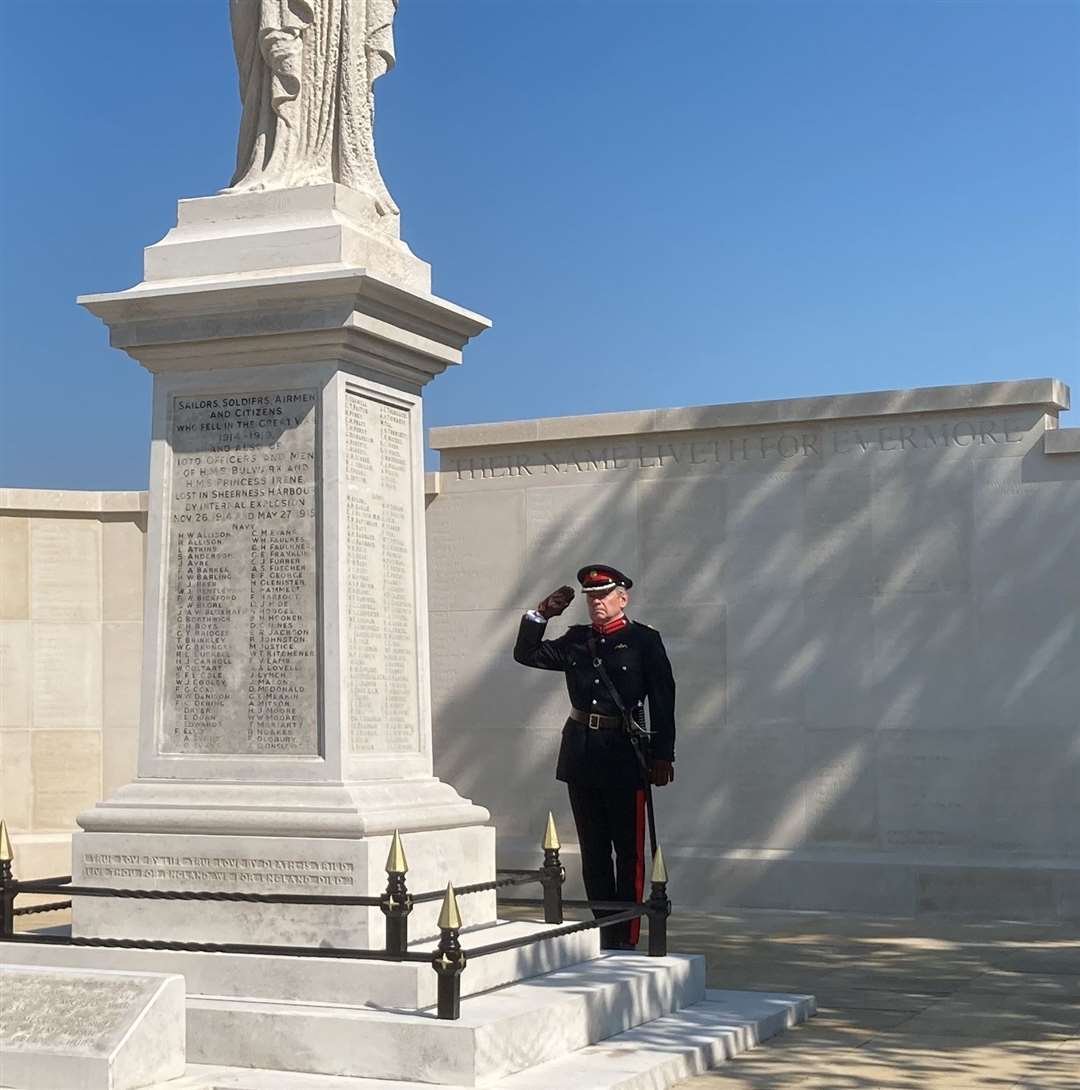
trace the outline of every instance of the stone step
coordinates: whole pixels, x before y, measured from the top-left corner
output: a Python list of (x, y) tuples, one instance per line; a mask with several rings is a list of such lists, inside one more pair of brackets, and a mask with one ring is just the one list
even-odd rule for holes
[(188, 1062), (467, 1086), (485, 1086), (513, 1074), (549, 1062), (700, 1001), (704, 994), (704, 958), (679, 954), (657, 959), (635, 954), (607, 954), (589, 962), (463, 1000), (459, 1021), (439, 1021), (432, 1011), (406, 1013), (310, 1003), (285, 1003), (226, 997), (190, 996), (188, 1006)]
[[(429, 965), (325, 958), (138, 950), (134, 949), (49, 946), (15, 942), (0, 943), (0, 961), (9, 964), (183, 974), (189, 996), (195, 994), (386, 1008), (416, 1011), (435, 1004), (437, 978)], [(599, 931), (589, 930), (532, 943), (528, 946), (471, 960), (462, 977), (462, 995), (473, 995), (599, 957)], [(464, 948), (549, 932), (558, 926), (526, 921), (501, 921), (497, 924), (463, 932), (461, 937)], [(435, 950), (435, 941), (413, 944), (412, 950)]]
[(709, 1070), (813, 1015), (813, 997), (764, 993), (707, 991), (702, 1002), (578, 1051), (569, 1056), (514, 1075), (498, 1084), (500, 1090), (658, 1090)]
[[(714, 1067), (813, 1015), (814, 997), (749, 991), (708, 991), (702, 1001), (535, 1068), (497, 1079), (488, 1085), (489, 1090), (660, 1090)], [(190, 1065), (185, 1077), (148, 1090), (431, 1090), (427, 1083), (308, 1074), (275, 1070), (258, 1070)], [(464, 1090), (464, 1086), (448, 1087), (443, 1090)]]

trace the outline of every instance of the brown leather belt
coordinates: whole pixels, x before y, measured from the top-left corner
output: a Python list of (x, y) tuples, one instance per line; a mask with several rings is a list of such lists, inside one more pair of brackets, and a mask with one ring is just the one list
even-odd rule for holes
[(603, 715), (598, 713), (589, 713), (572, 707), (569, 716), (571, 720), (586, 726), (592, 730), (621, 728), (623, 725), (622, 718), (618, 716)]

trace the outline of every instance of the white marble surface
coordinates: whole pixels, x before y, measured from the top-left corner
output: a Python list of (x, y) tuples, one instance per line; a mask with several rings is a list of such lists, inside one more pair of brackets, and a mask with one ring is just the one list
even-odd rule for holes
[(303, 188), (194, 198), (178, 202), (177, 226), (144, 252), (145, 286), (196, 282), (211, 275), (246, 276), (280, 270), (361, 268), (402, 286), (425, 293), (431, 290), (431, 266), (415, 256), (395, 232), (387, 233), (370, 222), (371, 202), (363, 195), (331, 182)]
[[(385, 865), (392, 837), (384, 834), (348, 838), (298, 835), (256, 836), (215, 835), (210, 828), (204, 834), (80, 832), (73, 839), (73, 873), (76, 883), (124, 888), (378, 896), (386, 889)], [(338, 948), (380, 948), (384, 935), (384, 917), (377, 907), (317, 905), (295, 905), (90, 898), (73, 898), (73, 928), (75, 935), (210, 942), (328, 946)], [(489, 827), (476, 826), (403, 833), (409, 865), (409, 888), (416, 893), (443, 890), (448, 881), (462, 886), (494, 879), (495, 830)], [(489, 891), (463, 898), (463, 912), (470, 927), (495, 920), (495, 895)], [(417, 940), (437, 933), (438, 900), (416, 906), (410, 917), (410, 936)]]
[(440, 1021), (431, 1011), (413, 1014), (307, 1004), (193, 997), (189, 1002), (189, 1057), (193, 1062), (214, 1063), (473, 1086), (484, 1085), (534, 1066), (564, 1057), (569, 1053), (699, 1001), (704, 995), (704, 958), (677, 954), (664, 958), (608, 954), (588, 963), (462, 1000), (460, 1020)]
[(230, 4), (231, 24), (243, 110), (238, 139), (236, 170), (231, 185), (238, 192), (310, 185), (331, 179), (343, 183), (370, 201), (372, 218), (392, 221), (382, 229), (396, 233), (397, 207), (384, 184), (376, 158), (374, 138), (374, 85), (396, 62), (393, 26), (398, 0), (364, 0), (360, 3), (332, 0), (317, 5), (264, 2)]
[[(89, 880), (169, 887), (382, 893), (388, 835), (395, 829), (412, 838), (410, 877), (417, 892), (494, 877), (494, 838), (486, 811), (432, 776), (420, 390), (427, 381), (460, 359), (465, 342), (488, 327), (488, 320), (430, 295), (427, 271), (390, 232), (372, 236), (364, 194), (330, 184), (182, 201), (176, 230), (146, 253), (145, 282), (130, 290), (81, 300), (110, 326), (112, 340), (155, 373), (139, 754), (136, 779), (81, 815), (73, 871)], [(207, 905), (77, 902), (73, 922), (78, 933), (366, 947), (383, 931), (379, 910)], [(356, 405), (375, 407), (377, 443), (362, 466), (349, 461), (359, 439)], [(424, 905), (413, 916), (414, 935), (431, 934), (438, 905)], [(373, 624), (385, 653), (373, 667), (359, 634)], [(477, 923), (494, 920), (494, 896), (486, 893), (472, 901)], [(367, 611), (347, 608), (357, 582), (371, 585)], [(375, 535), (379, 580), (361, 546)], [(368, 503), (367, 520), (355, 516), (360, 502)]]
[(182, 1075), (185, 1064), (185, 988), (181, 976), (4, 964), (0, 968), (0, 1084), (20, 1090), (132, 1090)]
[[(110, 968), (126, 971), (179, 974), (184, 977), (189, 994), (383, 1008), (413, 1012), (436, 1003), (437, 978), (428, 963), (400, 963), (330, 958), (36, 945), (0, 942), (0, 961), (15, 965), (53, 966), (87, 970)], [(588, 930), (473, 959), (462, 979), (462, 995), (473, 995), (599, 957), (599, 931)], [(461, 939), (466, 949), (518, 937), (542, 935), (557, 926), (515, 920), (475, 926), (474, 895), (463, 895), (458, 899), (465, 924)], [(411, 943), (413, 950), (434, 951), (435, 939)], [(381, 934), (374, 946), (382, 946)]]
[[(701, 1002), (529, 1070), (495, 1080), (489, 1087), (496, 1090), (659, 1090), (718, 1065), (814, 1015), (814, 997), (761, 992), (709, 992)], [(380, 1090), (422, 1090), (428, 1083), (305, 1074), (283, 1071), (258, 1071), (192, 1064), (181, 1081), (152, 1090)]]

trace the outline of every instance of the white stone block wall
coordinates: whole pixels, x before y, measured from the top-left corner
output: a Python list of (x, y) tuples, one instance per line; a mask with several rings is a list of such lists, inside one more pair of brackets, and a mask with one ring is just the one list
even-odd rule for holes
[(143, 557), (146, 513), (146, 494), (0, 489), (0, 813), (12, 833), (18, 877), (27, 878), (70, 872), (70, 837), (76, 814), (134, 776), (141, 653)]
[[(510, 653), (520, 612), (594, 558), (624, 567), (637, 581), (631, 613), (663, 631), (679, 681), (678, 780), (658, 795), (660, 825), (677, 902), (705, 908), (778, 907), (906, 914), (933, 911), (1042, 918), (1080, 918), (1080, 456), (1079, 429), (1056, 427), (1069, 392), (1053, 380), (435, 429), (443, 470), (426, 476), (435, 772), (493, 811), (503, 865), (534, 865), (546, 811), (555, 810), (574, 873), (573, 830), (563, 788), (552, 777), (567, 699), (560, 678), (514, 665)], [(0, 489), (0, 811), (13, 829), (20, 875), (67, 872), (74, 815), (134, 775), (146, 494), (37, 492)], [(578, 603), (565, 620), (584, 619)]]
[[(678, 678), (676, 784), (657, 793), (659, 823), (676, 901), (714, 909), (737, 906), (903, 914), (934, 911), (1045, 918), (1080, 917), (1080, 457), (1056, 423), (1069, 391), (1054, 380), (434, 429), (431, 444), (442, 452), (437, 495), (428, 508), (435, 767), (494, 814), (504, 866), (531, 861), (549, 806), (571, 838), (569, 808), (552, 772), (567, 699), (560, 677), (515, 666), (510, 654), (520, 613), (589, 562), (610, 562), (635, 577), (631, 614), (662, 630)], [(578, 602), (563, 619), (579, 624), (585, 609)]]

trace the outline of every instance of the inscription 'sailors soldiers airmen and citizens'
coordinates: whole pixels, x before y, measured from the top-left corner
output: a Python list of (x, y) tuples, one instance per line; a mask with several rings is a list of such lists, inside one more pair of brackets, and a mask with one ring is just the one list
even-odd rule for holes
[[(625, 616), (633, 580), (611, 566), (589, 565), (576, 574), (586, 598), (590, 625), (574, 625), (556, 639), (543, 639), (548, 619), (562, 614), (575, 596), (571, 586), (561, 586), (522, 617), (513, 656), (519, 664), (564, 673), (572, 709), (563, 730), (555, 777), (566, 783), (579, 839), (583, 879), (589, 901), (640, 901), (644, 891), (646, 817), (655, 851), (651, 790), (674, 781), (675, 679), (659, 631)], [(600, 942), (605, 949), (633, 949), (639, 938), (640, 919), (602, 929)], [(648, 727), (644, 714), (648, 700)]]

